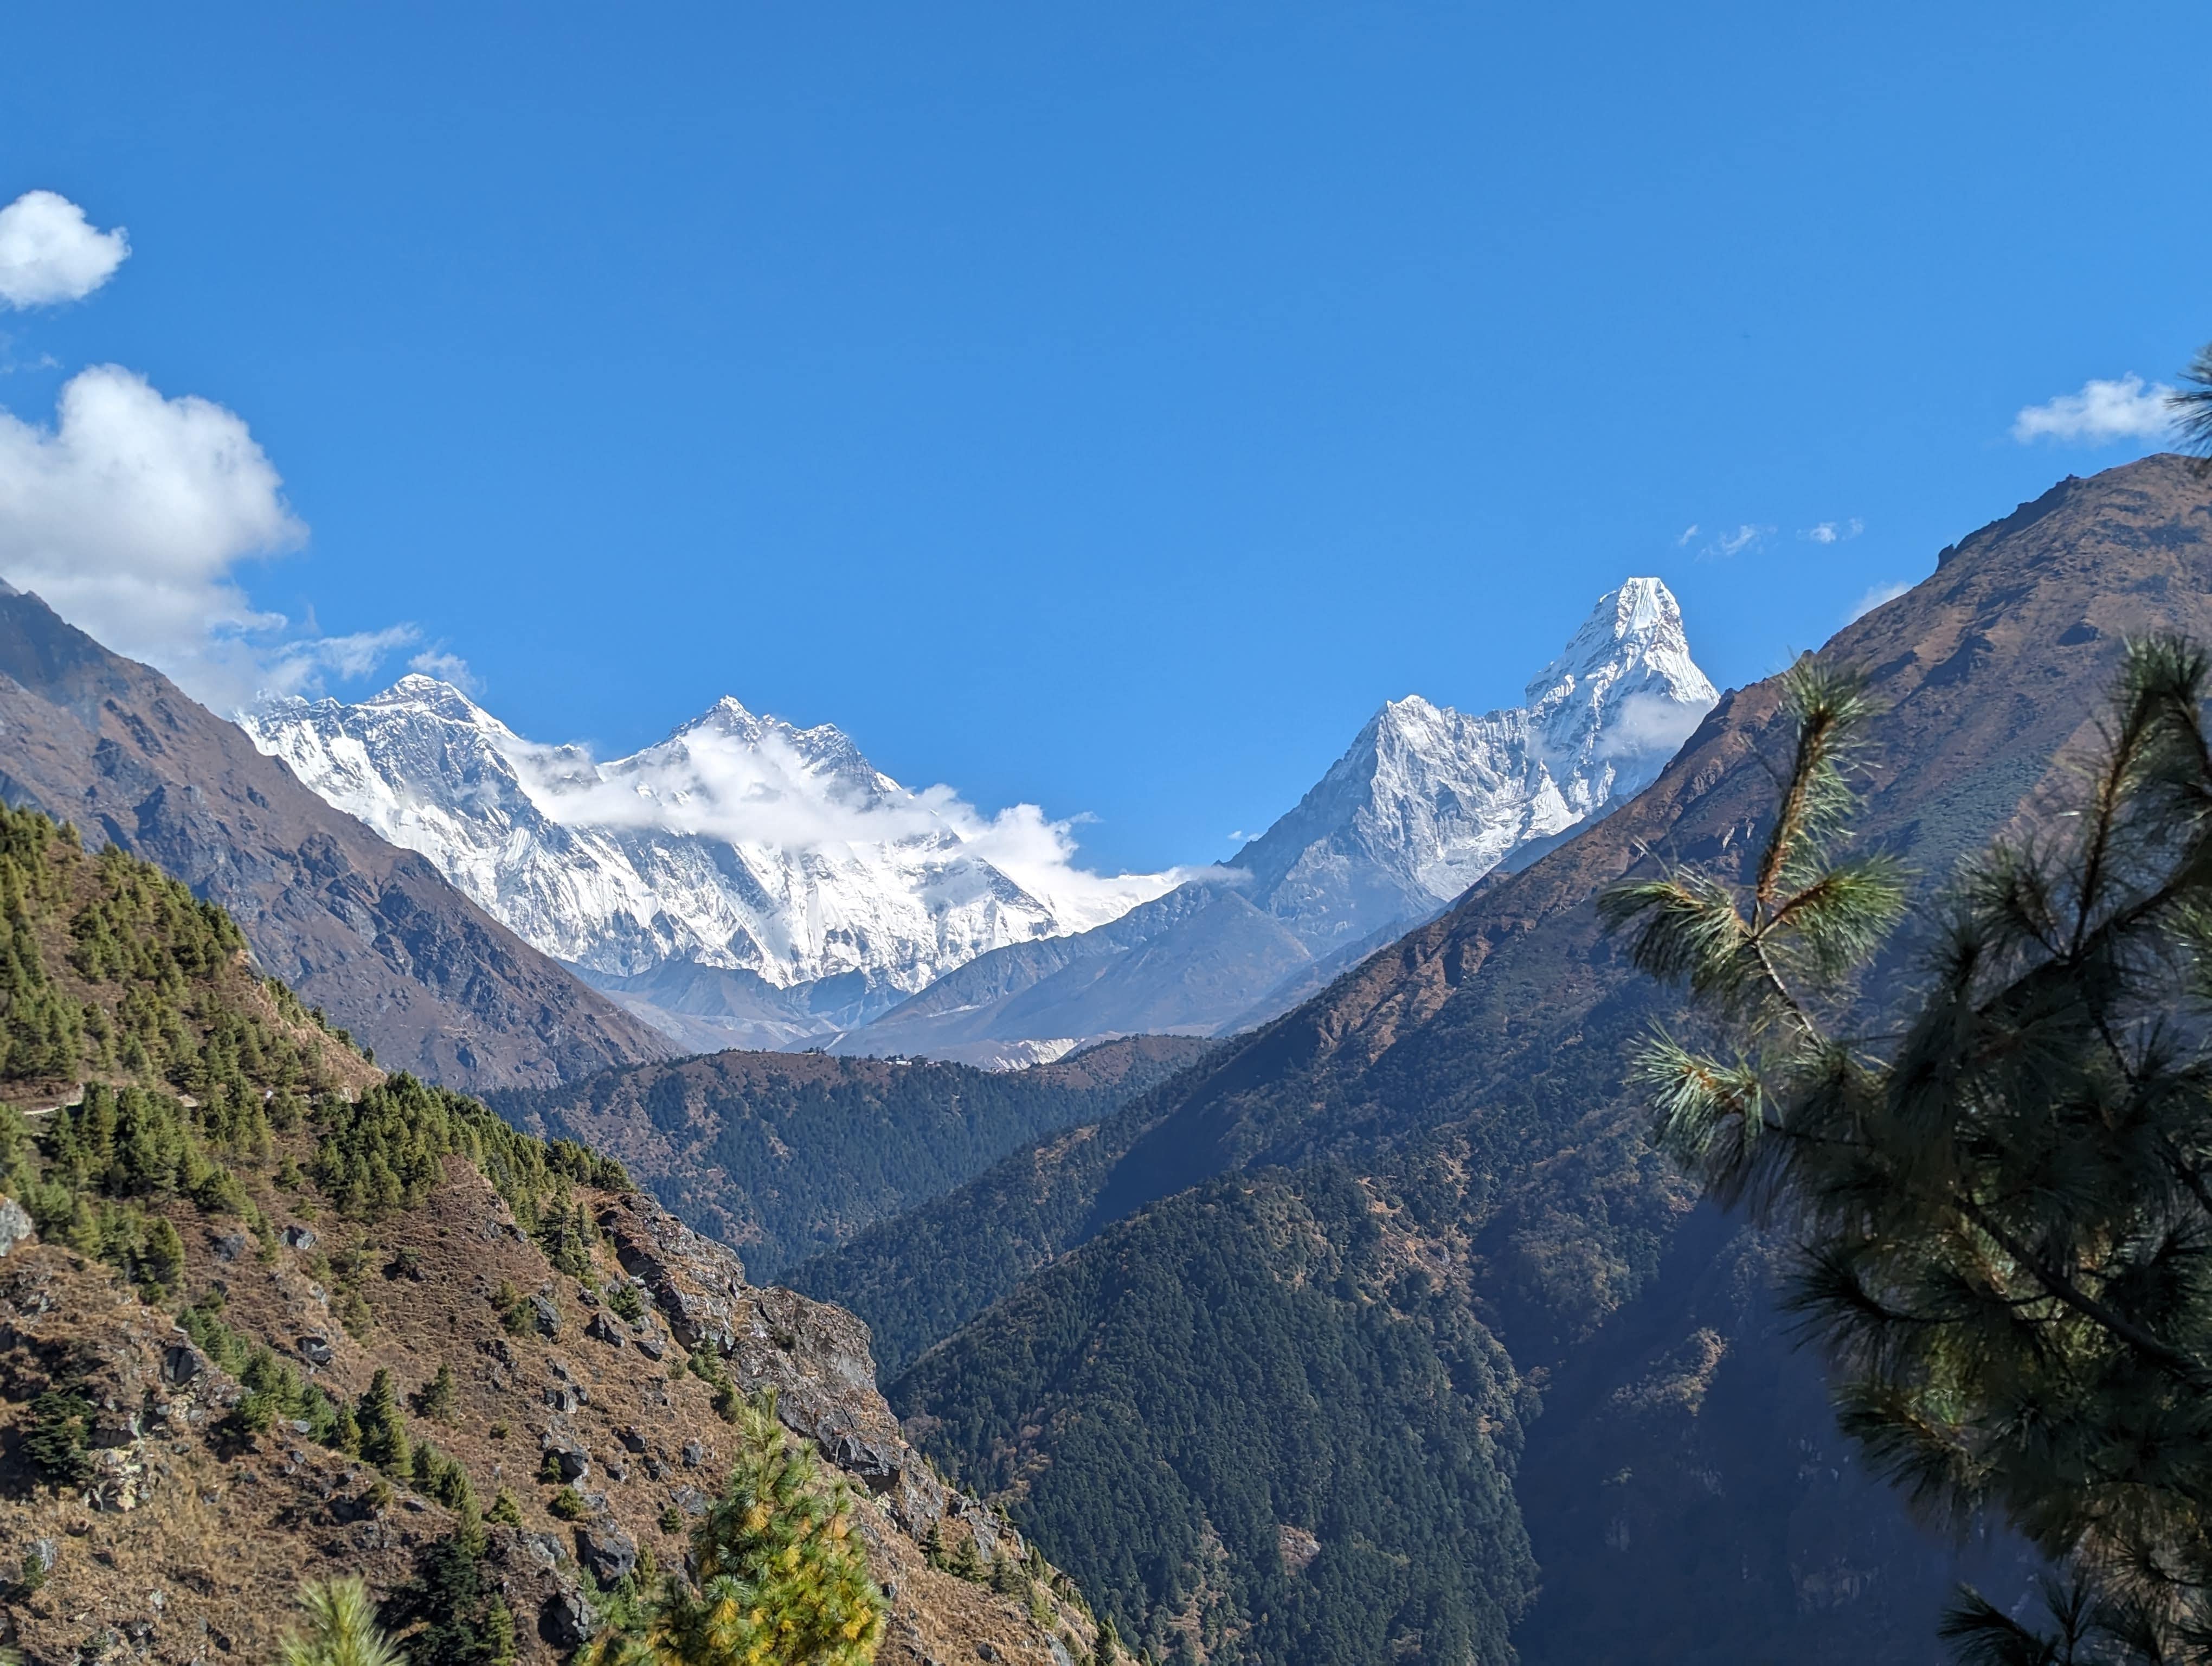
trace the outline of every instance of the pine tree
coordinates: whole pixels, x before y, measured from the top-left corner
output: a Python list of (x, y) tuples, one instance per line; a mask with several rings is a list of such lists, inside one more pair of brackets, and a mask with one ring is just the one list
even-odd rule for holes
[(301, 1587), (297, 1601), (307, 1618), (305, 1629), (288, 1633), (279, 1645), (283, 1666), (405, 1666), (402, 1657), (377, 1626), (374, 1606), (362, 1579), (343, 1578), (323, 1583), (310, 1583)]
[(825, 1477), (810, 1449), (792, 1443), (775, 1415), (773, 1396), (738, 1408), (738, 1457), (726, 1490), (691, 1535), (695, 1587), (672, 1584), (632, 1630), (598, 1639), (583, 1657), (585, 1666), (865, 1666), (874, 1658), (885, 1620), (883, 1596), (868, 1576), (864, 1547), (853, 1531), (852, 1498), (842, 1478)]
[(453, 1531), (428, 1542), (416, 1554), (413, 1578), (392, 1593), (386, 1612), (395, 1624), (410, 1626), (403, 1643), (409, 1666), (502, 1666), (514, 1657), (516, 1643), (514, 1620), (495, 1578), (483, 1566), (490, 1536), (472, 1501), (465, 1499), (456, 1507), (459, 1518)]
[(364, 1460), (392, 1474), (404, 1476), (410, 1472), (410, 1455), (404, 1417), (388, 1369), (378, 1367), (368, 1389), (361, 1398), (357, 1416), (360, 1455)]
[(455, 1377), (448, 1362), (441, 1361), (434, 1377), (419, 1390), (416, 1399), (416, 1408), (421, 1415), (429, 1419), (441, 1420), (449, 1419), (456, 1404), (458, 1389)]
[(1994, 1505), (2059, 1566), (2040, 1635), (1970, 1592), (1944, 1623), (1963, 1658), (1991, 1663), (2212, 1660), (2212, 750), (2205, 727), (2207, 656), (2182, 641), (2131, 644), (2081, 802), (2045, 822), (2064, 832), (1995, 844), (1954, 881), (1920, 986), (1877, 1028), (1869, 1010), (1899, 984), (1897, 957), (1878, 958), (1902, 904), (1899, 872), (1878, 856), (1838, 860), (1871, 708), (1856, 680), (1806, 660), (1784, 684), (1798, 736), (1771, 831), (1747, 877), (1680, 870), (1615, 888), (1600, 906), (1647, 972), (1686, 981), (1719, 1034), (1717, 1050), (1656, 1036), (1637, 1060), (1663, 1144), (1720, 1199), (1786, 1225), (1803, 1248), (1790, 1298), (1827, 1344), (1844, 1427), (1920, 1507), (1951, 1517)]
[(146, 1229), (143, 1275), (152, 1283), (165, 1289), (174, 1287), (180, 1280), (185, 1266), (183, 1243), (173, 1223), (164, 1217), (155, 1216)]

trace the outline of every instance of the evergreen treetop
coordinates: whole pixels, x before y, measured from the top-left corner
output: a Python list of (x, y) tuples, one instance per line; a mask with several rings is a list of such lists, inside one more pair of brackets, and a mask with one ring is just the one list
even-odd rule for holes
[(404, 1658), (377, 1625), (375, 1608), (363, 1581), (356, 1576), (302, 1585), (298, 1600), (307, 1619), (305, 1626), (287, 1634), (280, 1645), (281, 1666), (404, 1666)]
[(694, 1584), (672, 1579), (632, 1626), (605, 1634), (586, 1651), (585, 1666), (865, 1666), (874, 1658), (884, 1625), (884, 1600), (867, 1573), (865, 1547), (854, 1530), (852, 1495), (842, 1477), (826, 1477), (811, 1450), (789, 1439), (769, 1396), (737, 1408), (738, 1456), (726, 1491), (692, 1533)]

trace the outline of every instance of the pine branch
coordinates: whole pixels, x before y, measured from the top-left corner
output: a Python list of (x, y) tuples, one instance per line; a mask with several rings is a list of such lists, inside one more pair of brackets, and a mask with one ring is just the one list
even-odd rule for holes
[(1989, 1236), (2017, 1264), (2036, 1279), (2052, 1296), (2103, 1328), (2115, 1338), (2199, 1391), (2212, 1390), (2212, 1374), (2203, 1364), (2178, 1351), (2082, 1290), (2071, 1280), (2046, 1264), (1972, 1198), (1960, 1193), (1951, 1199), (1964, 1218)]
[(2200, 471), (2212, 461), (2212, 344), (2200, 350), (2179, 377), (2183, 386), (2167, 397), (2166, 404), (2182, 450), (2198, 458)]

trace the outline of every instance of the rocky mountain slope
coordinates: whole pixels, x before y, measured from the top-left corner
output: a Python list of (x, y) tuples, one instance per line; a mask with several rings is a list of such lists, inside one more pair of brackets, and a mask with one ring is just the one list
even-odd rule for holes
[(684, 1561), (687, 1534), (722, 1486), (738, 1406), (771, 1389), (779, 1418), (855, 1491), (854, 1521), (889, 1614), (881, 1658), (916, 1666), (964, 1659), (1068, 1666), (1097, 1643), (1081, 1600), (1000, 1517), (945, 1484), (905, 1441), (873, 1383), (865, 1329), (843, 1312), (746, 1282), (739, 1262), (636, 1195), (611, 1161), (518, 1134), (472, 1100), (374, 1070), (276, 984), (254, 977), (228, 918), (119, 852), (94, 860), (32, 812), (0, 812), (0, 886), (9, 948), (0, 970), (0, 1094), (33, 1110), (0, 1116), (0, 1639), (31, 1663), (273, 1659), (301, 1580), (347, 1572), (365, 1577), (412, 1666), (483, 1666), (562, 1657)]
[[(1960, 1547), (1923, 1536), (1833, 1431), (1815, 1360), (1793, 1351), (1768, 1294), (1775, 1250), (1700, 1207), (1645, 1141), (1646, 1111), (1621, 1079), (1626, 1044), (1674, 1007), (1602, 938), (1591, 899), (1654, 851), (1711, 863), (1755, 848), (1787, 728), (1768, 684), (1725, 699), (1656, 781), (1630, 804), (1370, 958), (1305, 1005), (1108, 1119), (1013, 1156), (951, 1197), (878, 1226), (792, 1276), (803, 1289), (848, 1300), (908, 1358), (973, 1313), (981, 1316), (906, 1370), (891, 1393), (935, 1452), (994, 1489), (1136, 1634), (1174, 1648), (1222, 1590), (1268, 1592), (1356, 1518), (1320, 1491), (1279, 1518), (1273, 1555), (1238, 1499), (1268, 1495), (1270, 1468), (1232, 1442), (1191, 1443), (1181, 1371), (1166, 1339), (1121, 1358), (1109, 1382), (1091, 1375), (1094, 1343), (1124, 1332), (1114, 1268), (1188, 1267), (1213, 1324), (1239, 1280), (1210, 1274), (1192, 1200), (1348, 1174), (1371, 1202), (1320, 1237), (1341, 1257), (1396, 1237), (1395, 1284), (1352, 1276), (1336, 1293), (1383, 1324), (1406, 1323), (1438, 1301), (1501, 1344), (1531, 1399), (1510, 1490), (1540, 1573), (1513, 1640), (1527, 1662), (1936, 1660), (1932, 1618), (1956, 1572), (2000, 1583), (2017, 1573), (2002, 1538)], [(2212, 487), (2177, 458), (2154, 458), (2055, 489), (1942, 553), (1931, 578), (1842, 631), (1822, 652), (1864, 666), (1887, 706), (1866, 805), (1866, 836), (1902, 854), (1932, 885), (1965, 853), (2037, 806), (2091, 729), (2122, 639), (2155, 628), (2212, 637)], [(1114, 1444), (1113, 1471), (1155, 1476), (1155, 1534), (1092, 1527), (1044, 1498), (1119, 1488), (1086, 1430), (1141, 1431)], [(1305, 1385), (1289, 1377), (1238, 1383), (1230, 1427), (1322, 1429)], [(1400, 1612), (1391, 1646), (1418, 1650), (1421, 1618)], [(1456, 1426), (1470, 1442), (1498, 1420), (1470, 1403)], [(1279, 1279), (1324, 1253), (1308, 1233)], [(1873, 985), (1912, 975), (1909, 946)], [(1351, 1658), (1319, 1644), (1274, 1658)]]
[(459, 1086), (545, 1084), (617, 1063), (666, 1055), (669, 1043), (489, 919), (416, 854), (394, 848), (302, 787), (285, 767), (261, 755), (235, 727), (194, 703), (159, 672), (112, 654), (57, 617), (38, 598), (0, 587), (0, 797), (74, 823), (94, 842), (111, 841), (164, 868), (237, 917), (258, 962), (369, 1044), (387, 1064)]
[(396, 843), (420, 853), (477, 903), (541, 951), (564, 960), (691, 1048), (790, 1045), (859, 1023), (981, 952), (1098, 926), (1172, 885), (1164, 875), (1063, 885), (1046, 871), (1013, 873), (991, 860), (983, 829), (933, 794), (911, 793), (873, 767), (835, 727), (799, 729), (726, 699), (652, 748), (602, 764), (578, 748), (526, 741), (450, 684), (414, 674), (362, 703), (275, 700), (240, 716), (250, 735), (328, 800)]
[(1205, 1055), (1210, 1043), (1170, 1037), (1135, 1037), (1100, 1045), (1060, 1061), (1004, 1073), (939, 1062), (836, 1058), (827, 1055), (728, 1051), (672, 1062), (620, 1067), (560, 1087), (494, 1092), (488, 1102), (513, 1124), (548, 1138), (568, 1138), (620, 1158), (635, 1178), (687, 1222), (738, 1250), (762, 1277), (845, 1241), (866, 1225), (953, 1190), (1012, 1149), (1071, 1126), (1092, 1122)]
[(1013, 1051), (1139, 1031), (1224, 1035), (1259, 1024), (1296, 1004), (1369, 952), (1435, 913), (1492, 870), (1532, 855), (1650, 782), (1717, 697), (1692, 659), (1678, 603), (1658, 579), (1633, 578), (1600, 599), (1563, 652), (1528, 683), (1523, 705), (1472, 717), (1413, 696), (1385, 704), (1302, 802), (1231, 859), (1229, 880), (1207, 876), (1103, 927), (1047, 945), (1020, 945), (981, 956), (836, 1043), (838, 1050), (988, 1060)]

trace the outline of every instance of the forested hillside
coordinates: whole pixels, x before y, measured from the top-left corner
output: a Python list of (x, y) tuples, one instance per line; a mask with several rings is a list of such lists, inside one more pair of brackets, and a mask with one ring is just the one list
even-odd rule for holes
[(781, 1279), (791, 1287), (847, 1308), (870, 1324), (877, 1359), (888, 1382), (919, 1355), (1017, 1287), (1023, 1278), (1079, 1239), (1104, 1176), (1157, 1111), (1147, 1094), (1101, 1122), (1075, 1128), (1013, 1152), (963, 1185), (862, 1230), (842, 1246), (786, 1269)]
[(684, 1061), (613, 1069), (562, 1088), (494, 1093), (489, 1101), (516, 1125), (614, 1153), (673, 1212), (743, 1253), (756, 1277), (776, 1277), (797, 1261), (842, 1243), (878, 1219), (925, 1203), (962, 1184), (1010, 1151), (1048, 1134), (1093, 1122), (1204, 1056), (1212, 1043), (1189, 1037), (1136, 1037), (1103, 1044), (1056, 1063), (1005, 1073), (921, 1060), (845, 1059), (818, 1054), (724, 1052)]
[(866, 1554), (867, 1608), (883, 1613), (883, 1657), (911, 1663), (974, 1657), (1048, 1666), (1091, 1653), (1096, 1636), (1074, 1588), (989, 1511), (951, 1492), (906, 1444), (872, 1383), (864, 1333), (842, 1311), (743, 1283), (736, 1261), (636, 1195), (612, 1159), (517, 1132), (475, 1100), (379, 1071), (339, 1033), (250, 969), (236, 924), (153, 868), (113, 850), (88, 856), (74, 834), (28, 811), (0, 811), (0, 1636), (31, 1661), (275, 1659), (303, 1578), (360, 1574), (410, 1666), (496, 1666), (564, 1655), (664, 1600), (741, 1448), (757, 1450), (762, 1405), (836, 1467), (814, 1502), (788, 1497), (778, 1507), (848, 1524)]
[(1534, 1569), (1511, 1492), (1524, 1415), (1535, 1402), (1419, 1234), (1457, 1207), (1449, 1179), (1395, 1186), (1324, 1167), (1211, 1181), (1108, 1231), (927, 1358), (899, 1383), (900, 1402), (928, 1449), (965, 1462), (958, 1478), (1006, 1501), (1039, 1541), (1072, 1547), (1071, 1572), (1127, 1634), (1169, 1660), (1340, 1666), (1391, 1658), (1505, 1661), (1510, 1629), (1533, 1592)]
[[(844, 1292), (907, 1353), (1054, 1256), (1049, 1269), (893, 1384), (894, 1403), (928, 1413), (936, 1449), (981, 1474), (1003, 1473), (997, 1444), (1014, 1427), (1029, 1466), (1080, 1485), (1082, 1431), (1123, 1404), (1146, 1430), (1175, 1427), (1175, 1370), (1139, 1362), (1105, 1382), (1067, 1378), (1047, 1394), (1024, 1364), (1021, 1392), (979, 1387), (978, 1351), (1018, 1361), (1058, 1359), (1114, 1331), (1110, 1284), (1085, 1263), (1182, 1255), (1181, 1195), (1224, 1174), (1329, 1165), (1379, 1186), (1425, 1162), (1456, 1173), (1456, 1207), (1407, 1233), (1544, 1401), (1515, 1483), (1543, 1587), (1516, 1638), (1528, 1661), (1932, 1659), (1933, 1617), (1963, 1552), (1916, 1533), (1896, 1501), (1859, 1474), (1826, 1414), (1816, 1361), (1794, 1353), (1764, 1289), (1772, 1257), (1752, 1237), (1705, 1226), (1685, 1183), (1650, 1147), (1641, 1097), (1621, 1080), (1626, 1045), (1674, 1008), (1601, 935), (1591, 899), (1654, 850), (1709, 864), (1738, 859), (1771, 810), (1787, 726), (1765, 684), (1728, 696), (1652, 789), (1527, 870), (1480, 891), (1294, 1012), (1097, 1130), (1006, 1163), (960, 1197), (879, 1227), (799, 1275), (815, 1291)], [(2055, 490), (1943, 552), (1932, 578), (1841, 632), (1823, 654), (1865, 668), (1882, 703), (1863, 824), (1933, 885), (1962, 854), (2035, 806), (2088, 733), (2124, 637), (2153, 628), (2212, 635), (2212, 488), (2179, 459), (2155, 458)], [(1140, 1633), (1167, 1641), (1188, 1571), (1179, 1526), (1159, 1529)], [(1228, 1486), (1214, 1453), (1196, 1468), (1165, 1433), (1145, 1450), (1197, 1499)], [(1030, 1516), (1054, 1555), (1085, 1566), (1110, 1548), (1069, 1516)], [(1295, 1396), (1248, 1401), (1249, 1425), (1297, 1418)], [(1911, 952), (1900, 950), (1870, 987), (1913, 976)], [(1010, 1490), (1017, 1517), (1039, 1508)]]

